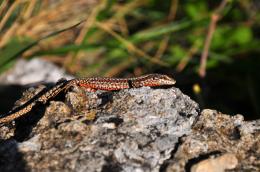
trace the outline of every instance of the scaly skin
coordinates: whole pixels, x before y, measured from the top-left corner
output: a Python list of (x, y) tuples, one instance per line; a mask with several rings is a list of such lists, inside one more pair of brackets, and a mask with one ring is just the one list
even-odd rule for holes
[(149, 74), (143, 76), (131, 78), (117, 78), (99, 77), (95, 77), (76, 79), (59, 81), (56, 85), (48, 90), (44, 90), (36, 95), (26, 103), (16, 108), (7, 114), (1, 115), (0, 120), (0, 124), (10, 122), (26, 114), (31, 111), (33, 107), (39, 103), (43, 104), (47, 103), (50, 99), (55, 97), (56, 95), (72, 86), (79, 85), (77, 86), (83, 87), (88, 89), (88, 91), (103, 90), (109, 91), (125, 89), (144, 87), (142, 86), (154, 87), (170, 85), (175, 85), (175, 80), (171, 78), (166, 75), (156, 74)]

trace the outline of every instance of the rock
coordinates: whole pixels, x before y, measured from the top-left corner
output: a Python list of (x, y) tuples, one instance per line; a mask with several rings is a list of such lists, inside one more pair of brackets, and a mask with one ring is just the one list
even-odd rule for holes
[[(48, 107), (44, 110), (44, 106), (38, 108), (22, 119), (16, 121), (16, 125), (14, 130), (10, 130), (12, 134), (5, 132), (1, 135), (2, 141), (1, 147), (11, 140), (16, 143), (9, 147), (10, 152), (6, 149), (0, 153), (0, 168), (11, 171), (15, 171), (12, 166), (18, 152), (22, 155), (23, 163), (26, 162), (26, 169), (33, 171), (90, 171), (159, 171), (163, 163), (170, 158), (180, 137), (187, 135), (191, 132), (191, 126), (198, 115), (198, 105), (187, 96), (183, 94), (178, 88), (160, 89), (145, 88), (123, 90), (116, 92), (110, 92), (98, 91), (94, 93), (85, 91), (77, 87), (67, 93), (65, 97), (65, 103), (61, 101), (52, 101)], [(2, 157), (9, 156), (15, 158), (5, 161)], [(15, 147), (16, 151), (11, 151), (10, 147)], [(30, 90), (33, 94), (38, 91)], [(32, 97), (25, 94), (24, 97)], [(33, 118), (37, 121), (33, 124)]]
[(14, 105), (14, 103), (21, 95), (25, 90), (33, 86), (38, 86), (41, 82), (53, 84), (57, 82), (61, 78), (65, 78), (69, 79), (74, 78), (64, 72), (66, 71), (59, 67), (47, 61), (43, 60), (39, 58), (35, 58), (31, 60), (18, 60), (16, 64), (9, 70), (5, 72), (0, 75), (0, 95), (3, 99), (0, 99), (0, 114), (8, 112)]
[[(223, 154), (230, 153), (235, 156), (231, 159), (235, 163), (229, 165), (230, 161), (223, 161), (222, 158), (213, 160), (215, 164), (221, 164), (220, 168), (224, 169), (230, 167), (234, 167), (233, 171), (259, 171), (260, 163), (260, 120), (254, 121), (249, 122), (244, 120), (242, 115), (238, 115), (232, 116), (223, 114), (214, 110), (207, 109), (202, 111), (200, 116), (198, 120), (193, 126), (192, 131), (189, 135), (182, 138), (179, 144), (180, 145), (173, 158), (169, 162), (169, 166), (168, 164), (166, 172), (179, 171), (190, 171), (192, 166), (200, 161), (202, 163), (197, 167), (202, 167), (200, 168), (207, 166), (204, 164), (211, 165), (213, 171), (214, 170), (211, 163), (212, 161), (208, 159), (212, 156), (217, 156)], [(236, 157), (239, 163), (235, 167), (236, 161), (234, 157)], [(196, 168), (194, 166), (193, 170), (197, 169)]]
[[(75, 87), (67, 92), (64, 96), (59, 96), (47, 105), (39, 106), (23, 118), (17, 120), (14, 126), (6, 125), (0, 127), (0, 169), (4, 171), (47, 171), (97, 171), (104, 172), (108, 171), (145, 172), (168, 172), (175, 171), (179, 172), (190, 171), (214, 170), (245, 171), (259, 171), (260, 161), (260, 147), (259, 143), (260, 129), (260, 121), (244, 121), (242, 115), (231, 116), (209, 109), (199, 112), (198, 104), (185, 95), (178, 88), (154, 89), (146, 87), (135, 89), (128, 89), (115, 92), (107, 92), (103, 91), (89, 92), (81, 88)], [(22, 99), (30, 99), (31, 95), (37, 93), (38, 89), (27, 91)]]
[(6, 85), (10, 84), (17, 85), (23, 85), (35, 83), (40, 82), (54, 82), (54, 83), (61, 78), (63, 78), (72, 79), (73, 77), (65, 73), (65, 71), (57, 66), (47, 61), (43, 60), (39, 58), (35, 58), (29, 61), (25, 60), (18, 60), (18, 61), (12, 69), (6, 72), (0, 76), (0, 81), (1, 85), (5, 84)]
[(204, 160), (195, 165), (191, 168), (191, 172), (225, 172), (226, 169), (233, 169), (237, 166), (238, 162), (238, 161), (235, 155), (227, 153), (223, 155), (216, 158), (210, 158), (206, 160)]

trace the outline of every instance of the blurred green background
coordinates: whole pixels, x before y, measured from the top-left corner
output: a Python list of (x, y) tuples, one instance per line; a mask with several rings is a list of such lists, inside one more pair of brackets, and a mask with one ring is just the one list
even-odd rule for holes
[(259, 76), (260, 62), (260, 9), (260, 1), (254, 0), (226, 0), (218, 1), (196, 0), (183, 1), (177, 0), (99, 0), (59, 0), (55, 1), (49, 0), (2, 0), (0, 7), (0, 73), (12, 68), (18, 59), (43, 58), (64, 68), (67, 72), (79, 77), (97, 76), (122, 77), (137, 76), (148, 73), (163, 73), (173, 76), (177, 81), (176, 86), (200, 104), (201, 108), (212, 108), (233, 115), (241, 113), (248, 119), (254, 119), (259, 118), (260, 106), (259, 94), (260, 82)]

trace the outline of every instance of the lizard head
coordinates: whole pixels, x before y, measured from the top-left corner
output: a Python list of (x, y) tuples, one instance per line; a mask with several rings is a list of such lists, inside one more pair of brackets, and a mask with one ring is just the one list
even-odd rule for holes
[(150, 74), (146, 75), (139, 79), (138, 84), (136, 85), (143, 86), (155, 87), (164, 86), (168, 86), (173, 85), (177, 82), (174, 79), (166, 75), (158, 74)]

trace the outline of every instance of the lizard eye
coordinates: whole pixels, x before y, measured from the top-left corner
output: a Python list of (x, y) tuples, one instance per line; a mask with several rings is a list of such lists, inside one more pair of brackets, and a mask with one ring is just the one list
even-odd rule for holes
[(156, 80), (160, 79), (156, 76), (155, 76), (151, 79)]

